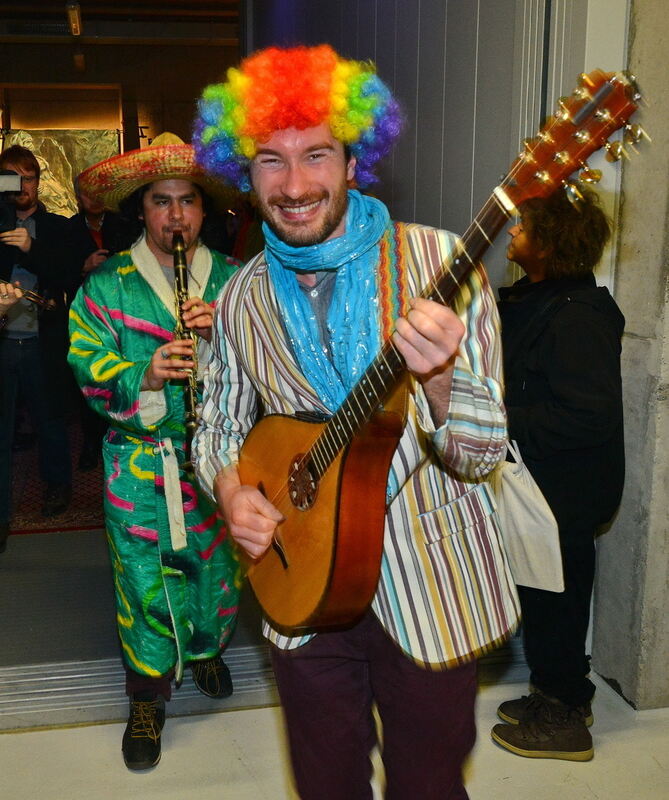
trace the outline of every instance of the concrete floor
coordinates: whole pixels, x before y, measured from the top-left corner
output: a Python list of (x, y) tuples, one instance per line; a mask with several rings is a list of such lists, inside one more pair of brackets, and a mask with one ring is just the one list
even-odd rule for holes
[[(4, 800), (186, 800), (296, 800), (290, 782), (280, 711), (273, 707), (169, 719), (163, 733), (163, 761), (152, 771), (131, 774), (123, 765), (120, 749), (123, 724), (110, 724), (0, 735), (0, 794)], [(520, 758), (498, 748), (488, 737), (498, 703), (527, 691), (523, 685), (508, 684), (482, 687), (477, 708), (479, 739), (467, 766), (466, 781), (471, 800), (597, 800), (663, 800), (669, 797), (669, 709), (636, 712), (606, 685), (600, 681), (594, 707), (595, 759), (582, 763)]]

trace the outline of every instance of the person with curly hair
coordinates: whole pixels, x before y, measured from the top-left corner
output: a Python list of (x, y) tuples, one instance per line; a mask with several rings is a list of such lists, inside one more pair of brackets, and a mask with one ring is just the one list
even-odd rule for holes
[[(380, 573), (370, 608), (337, 628), (265, 625), (286, 723), (294, 775), (301, 798), (372, 798), (370, 752), (381, 741), (387, 798), (466, 799), (461, 767), (475, 740), (476, 658), (505, 640), (517, 623), (517, 597), (501, 544), (494, 504), (485, 477), (504, 455), (506, 435), (497, 312), (485, 272), (479, 264), (469, 274), (453, 309), (418, 295), (459, 246), (455, 234), (421, 225), (393, 222), (384, 203), (358, 190), (376, 182), (375, 169), (400, 134), (402, 117), (399, 106), (371, 64), (343, 59), (328, 45), (260, 50), (227, 73), (227, 82), (204, 89), (192, 143), (205, 169), (242, 189), (253, 188), (264, 223), (265, 249), (229, 281), (219, 299), (205, 387), (202, 422), (193, 446), (200, 483), (218, 503), (233, 537), (252, 559), (260, 559), (280, 533), (283, 514), (257, 487), (242, 484), (237, 467), (241, 445), (262, 413), (326, 420), (336, 412), (390, 336), (410, 374), (406, 421), (380, 485), (385, 523)], [(373, 708), (378, 709), (383, 733), (377, 733)]]
[(561, 593), (520, 586), (524, 650), (530, 670), (531, 694), (501, 704), (497, 713), (505, 723), (493, 727), (492, 738), (513, 753), (524, 756), (585, 761), (593, 757), (591, 702), (596, 688), (587, 676), (590, 671), (586, 643), (595, 566), (595, 533), (598, 527), (610, 520), (620, 500), (624, 478), (623, 421), (620, 358), (624, 318), (606, 287), (597, 287), (593, 273), (609, 237), (610, 226), (594, 191), (582, 186), (579, 199), (572, 203), (564, 191), (525, 202), (520, 209), (520, 221), (509, 229), (508, 258), (518, 264), (527, 275), (510, 287), (499, 289), (509, 435), (517, 443), (526, 464), (546, 498), (558, 522), (565, 588)]

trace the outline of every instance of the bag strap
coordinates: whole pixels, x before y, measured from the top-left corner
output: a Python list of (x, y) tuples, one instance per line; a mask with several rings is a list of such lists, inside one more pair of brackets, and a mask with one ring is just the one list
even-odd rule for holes
[(507, 454), (511, 455), (516, 464), (523, 464), (523, 460), (518, 447), (516, 440), (507, 439), (506, 446), (507, 444)]

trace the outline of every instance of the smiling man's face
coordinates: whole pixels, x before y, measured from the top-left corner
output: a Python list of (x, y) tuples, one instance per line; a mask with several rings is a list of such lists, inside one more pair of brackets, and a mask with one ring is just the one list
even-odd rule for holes
[(261, 214), (280, 239), (293, 246), (310, 246), (344, 234), (348, 186), (354, 175), (355, 158), (346, 159), (343, 146), (332, 134), (328, 125), (324, 124), (302, 130), (290, 128), (275, 132), (269, 140), (258, 145), (257, 153), (251, 164), (251, 180), (258, 198)]

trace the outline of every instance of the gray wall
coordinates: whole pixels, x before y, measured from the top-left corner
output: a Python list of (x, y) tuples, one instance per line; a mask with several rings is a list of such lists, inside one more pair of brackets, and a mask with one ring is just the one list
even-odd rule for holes
[(666, 53), (669, 25), (666, 0), (633, 0), (629, 67), (638, 77), (650, 104), (641, 111), (640, 120), (653, 138), (652, 145), (642, 147), (642, 156), (624, 165), (620, 219), (618, 227), (619, 251), (615, 296), (627, 319), (623, 343), (623, 372), (626, 430), (627, 472), (625, 491), (619, 513), (611, 530), (599, 541), (595, 612), (593, 667), (638, 708), (669, 707), (669, 517), (666, 506), (669, 495), (669, 317), (666, 306), (669, 290), (669, 95), (667, 84)]
[[(402, 103), (406, 116), (406, 129), (391, 159), (383, 166), (381, 187), (375, 190), (388, 205), (394, 218), (439, 226), (462, 234), (511, 162), (518, 141), (511, 124), (515, 0), (342, 0), (338, 2), (311, 2), (307, 0), (251, 0), (252, 32), (248, 41), (249, 50), (271, 45), (331, 43), (345, 57), (376, 61), (379, 74)], [(507, 270), (503, 255), (506, 236), (501, 236), (486, 260), (493, 279)]]

